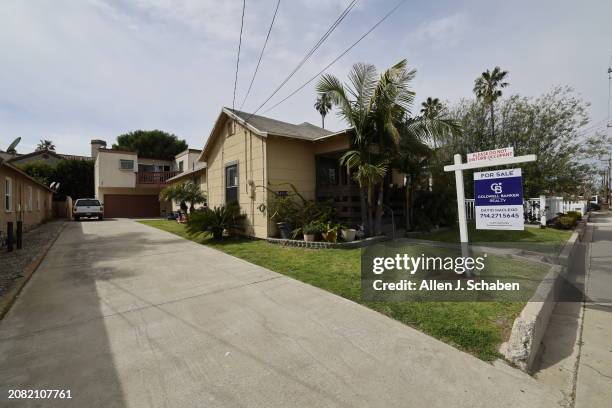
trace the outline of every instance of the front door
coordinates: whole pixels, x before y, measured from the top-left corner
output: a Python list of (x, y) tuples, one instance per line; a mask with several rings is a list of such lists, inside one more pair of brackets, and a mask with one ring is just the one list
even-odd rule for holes
[(238, 164), (234, 164), (226, 167), (225, 176), (225, 200), (226, 204), (233, 202), (238, 202)]

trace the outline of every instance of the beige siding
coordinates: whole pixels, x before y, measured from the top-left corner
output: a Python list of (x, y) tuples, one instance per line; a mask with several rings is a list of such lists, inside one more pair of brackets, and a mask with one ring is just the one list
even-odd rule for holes
[[(6, 235), (6, 222), (15, 222), (19, 220), (23, 221), (23, 230), (27, 231), (37, 224), (51, 218), (52, 214), (52, 193), (38, 184), (13, 169), (6, 166), (0, 166), (0, 231)], [(11, 211), (5, 211), (5, 181), (7, 177), (12, 180)], [(32, 191), (31, 202), (31, 208), (29, 205), (29, 191)]]
[(238, 196), (241, 209), (247, 216), (246, 234), (261, 238), (267, 237), (267, 212), (259, 210), (260, 204), (266, 204), (265, 184), (266, 180), (266, 168), (265, 164), (266, 148), (266, 139), (254, 134), (237, 123), (235, 134), (228, 136), (227, 131), (227, 126), (221, 126), (218, 134), (210, 136), (214, 138), (209, 152), (203, 160), (207, 163), (207, 186), (209, 204), (210, 208), (225, 204), (225, 169), (227, 165), (237, 163), (239, 180), (238, 188), (239, 192)]

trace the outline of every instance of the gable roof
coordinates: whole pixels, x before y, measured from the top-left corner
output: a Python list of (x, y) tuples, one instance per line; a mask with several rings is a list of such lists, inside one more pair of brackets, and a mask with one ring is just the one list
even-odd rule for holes
[(262, 132), (278, 136), (282, 136), (309, 140), (313, 140), (331, 134), (332, 132), (314, 125), (307, 122), (297, 125), (282, 121), (258, 115), (252, 115), (248, 113), (228, 108), (224, 108), (225, 111), (238, 117)]
[(310, 141), (315, 141), (347, 132), (344, 130), (337, 132), (333, 132), (322, 128), (307, 122), (302, 123), (297, 125), (282, 121), (233, 109), (227, 107), (223, 107), (215, 123), (198, 160), (202, 160), (205, 156), (215, 136), (216, 132), (223, 122), (224, 118), (228, 117), (233, 119), (253, 132), (263, 137), (272, 136), (277, 136)]
[(25, 154), (17, 155), (7, 159), (8, 162), (18, 162), (24, 159), (46, 154), (47, 155), (52, 156), (60, 160), (83, 160), (88, 161), (93, 159), (87, 156), (68, 155), (64, 154), (60, 154), (52, 150), (46, 149), (41, 150), (37, 150), (33, 152)]

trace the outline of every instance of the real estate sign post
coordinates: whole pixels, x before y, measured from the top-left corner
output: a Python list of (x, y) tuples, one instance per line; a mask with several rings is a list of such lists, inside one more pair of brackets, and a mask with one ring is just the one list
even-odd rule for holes
[[(512, 148), (506, 148), (468, 154), (468, 163), (462, 163), (462, 157), (459, 153), (454, 155), (454, 164), (445, 166), (444, 169), (447, 172), (454, 171), (456, 180), (457, 204), (462, 256), (469, 257), (467, 220), (465, 212), (465, 199), (463, 179), (463, 170), (491, 167), (536, 161), (536, 155), (527, 155), (514, 157), (514, 153)], [(522, 182), (521, 184), (521, 213), (522, 215)], [(489, 228), (492, 229), (512, 229), (510, 228)], [(502, 186), (502, 192), (504, 187)]]

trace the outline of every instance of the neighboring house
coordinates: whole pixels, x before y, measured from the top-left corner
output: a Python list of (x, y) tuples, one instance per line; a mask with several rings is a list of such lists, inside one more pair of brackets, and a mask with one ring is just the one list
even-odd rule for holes
[(164, 216), (172, 210), (172, 203), (159, 200), (159, 192), (167, 185), (169, 180), (180, 173), (179, 167), (185, 168), (194, 167), (195, 160), (200, 154), (200, 150), (188, 150), (178, 154), (174, 160), (139, 157), (136, 152), (111, 149), (105, 149), (106, 143), (100, 140), (92, 140), (92, 155), (95, 159), (94, 172), (94, 187), (95, 195), (104, 205), (105, 218), (120, 217), (155, 217)]
[(43, 162), (52, 166), (56, 166), (59, 161), (66, 160), (80, 160), (89, 161), (93, 160), (93, 157), (61, 154), (57, 153), (53, 150), (43, 149), (44, 150), (39, 150), (26, 154), (22, 154), (12, 155), (7, 161), (12, 164), (18, 166), (34, 162)]
[[(262, 239), (277, 234), (275, 222), (269, 219), (268, 206), (273, 192), (291, 192), (290, 182), (305, 198), (321, 201), (333, 200), (337, 216), (347, 224), (354, 225), (360, 222), (359, 186), (348, 174), (346, 167), (340, 165), (340, 158), (349, 147), (349, 130), (332, 132), (306, 122), (298, 125), (288, 123), (223, 107), (216, 121), (199, 159), (207, 164), (206, 189), (208, 193), (208, 206), (212, 208), (236, 200), (247, 217), (246, 234)], [(403, 176), (393, 171), (385, 182), (385, 190), (403, 188)]]
[(0, 158), (0, 195), (1, 199), (0, 218), (0, 230), (5, 238), (7, 230), (7, 222), (14, 222), (16, 227), (16, 221), (23, 221), (23, 230), (27, 231), (36, 225), (52, 217), (52, 199), (53, 193), (51, 189), (39, 182), (8, 162)]

